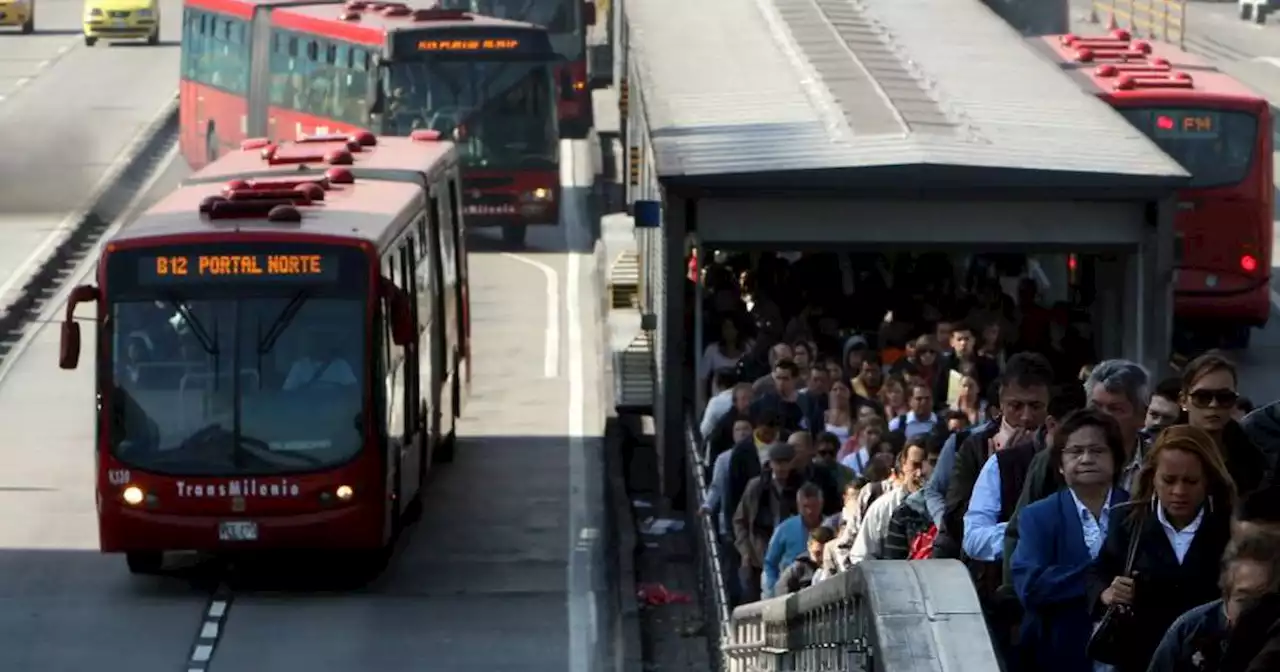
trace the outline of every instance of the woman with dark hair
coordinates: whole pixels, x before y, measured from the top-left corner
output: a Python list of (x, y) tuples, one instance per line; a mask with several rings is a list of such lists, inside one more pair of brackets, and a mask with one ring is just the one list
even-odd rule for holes
[(1068, 486), (1056, 494), (1027, 506), (1020, 515), (1020, 536), (1010, 564), (1014, 589), (1024, 609), (1019, 646), (1021, 669), (1049, 672), (1086, 672), (1092, 668), (1086, 650), (1092, 627), (1085, 580), (1104, 543), (1111, 509), (1128, 500), (1128, 494), (1117, 485), (1117, 474), (1125, 459), (1124, 438), (1116, 420), (1097, 410), (1089, 409), (1068, 413), (1054, 433), (1050, 443), (1050, 460)]
[(1094, 620), (1100, 620), (1110, 607), (1119, 615), (1110, 620), (1108, 637), (1124, 643), (1111, 652), (1090, 651), (1121, 672), (1145, 672), (1155, 649), (1171, 623), (1185, 611), (1218, 598), (1219, 561), (1230, 538), (1231, 515), (1236, 499), (1236, 489), (1213, 437), (1201, 428), (1182, 425), (1165, 429), (1147, 455), (1130, 502), (1112, 509), (1106, 540), (1089, 577), (1088, 598)]
[(1182, 386), (1180, 400), (1188, 424), (1203, 430), (1212, 436), (1235, 483), (1237, 491), (1241, 495), (1249, 493), (1261, 486), (1269, 466), (1261, 451), (1253, 443), (1232, 416), (1236, 404), (1240, 397), (1237, 391), (1238, 376), (1235, 364), (1221, 353), (1210, 351), (1188, 362), (1182, 369)]

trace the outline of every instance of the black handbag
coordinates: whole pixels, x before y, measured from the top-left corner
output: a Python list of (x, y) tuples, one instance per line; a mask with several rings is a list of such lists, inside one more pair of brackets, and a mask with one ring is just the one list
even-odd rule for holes
[[(1091, 636), (1087, 648), (1087, 655), (1091, 660), (1112, 665), (1119, 665), (1124, 647), (1122, 643), (1132, 617), (1132, 612), (1127, 605), (1111, 605), (1107, 609)], [(1142, 529), (1140, 524), (1132, 532), (1127, 551), (1124, 573), (1124, 577), (1130, 577)]]

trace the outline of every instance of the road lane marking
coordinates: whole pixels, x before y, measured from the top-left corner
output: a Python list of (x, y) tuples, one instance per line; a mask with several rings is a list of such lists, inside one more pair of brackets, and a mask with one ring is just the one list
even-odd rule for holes
[(544, 378), (556, 378), (559, 374), (560, 329), (559, 324), (559, 283), (556, 271), (545, 264), (522, 255), (509, 253), (501, 253), (504, 257), (514, 260), (534, 268), (542, 272), (545, 278), (546, 286), (546, 316), (544, 358)]
[[(596, 636), (596, 615), (593, 609), (591, 554), (582, 550), (589, 550), (594, 537), (590, 527), (585, 431), (584, 348), (583, 327), (580, 311), (582, 299), (582, 273), (580, 249), (588, 248), (585, 242), (590, 240), (590, 219), (593, 214), (585, 202), (575, 222), (565, 222), (564, 231), (567, 257), (565, 311), (568, 359), (567, 438), (569, 453), (569, 555), (566, 605), (568, 613), (569, 672), (589, 672), (594, 662), (592, 653)], [(567, 171), (572, 180), (578, 176), (577, 152), (571, 150), (568, 154), (570, 166), (562, 166), (562, 176)]]
[(203, 613), (201, 628), (193, 644), (186, 666), (187, 672), (207, 672), (223, 631), (231, 602), (231, 593), (225, 584), (216, 589)]

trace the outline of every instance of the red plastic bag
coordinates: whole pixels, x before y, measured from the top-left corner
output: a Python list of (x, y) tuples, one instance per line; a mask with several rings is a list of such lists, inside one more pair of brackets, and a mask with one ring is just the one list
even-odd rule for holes
[(913, 560), (928, 559), (932, 557), (932, 552), (935, 539), (938, 533), (937, 525), (931, 525), (928, 530), (915, 536), (909, 543), (909, 550), (908, 559)]
[(677, 603), (689, 603), (693, 601), (688, 594), (671, 591), (661, 584), (655, 583), (649, 583), (639, 585), (637, 592), (638, 599), (651, 606), (658, 606)]

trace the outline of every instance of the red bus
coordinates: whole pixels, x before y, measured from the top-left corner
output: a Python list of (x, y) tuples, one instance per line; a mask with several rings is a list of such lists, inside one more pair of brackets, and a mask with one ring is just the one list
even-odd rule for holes
[(558, 111), (562, 135), (571, 138), (586, 138), (593, 123), (591, 93), (588, 85), (587, 50), (587, 31), (597, 20), (596, 5), (590, 0), (443, 0), (442, 7), (474, 12), (488, 16), (527, 22), (548, 28), (553, 49), (563, 60), (556, 66), (556, 80), (558, 88)]
[(558, 225), (560, 196), (559, 137), (552, 70), (557, 59), (545, 29), (530, 24), (487, 18), (461, 12), (357, 1), (345, 4), (292, 0), (186, 0), (180, 104), (181, 149), (193, 167), (199, 167), (248, 138), (294, 139), (300, 135), (370, 131), (376, 134), (406, 136), (414, 129), (434, 129), (454, 139), (462, 156), (465, 186), (463, 198), (469, 226), (501, 226), (508, 244), (522, 244), (528, 225)]
[(62, 326), (60, 367), (77, 367), (81, 333), (73, 315), (78, 304), (94, 301), (98, 408), (97, 482), (100, 546), (104, 553), (124, 553), (133, 573), (157, 573), (167, 551), (233, 552), (284, 549), (351, 551), (362, 557), (385, 558), (399, 531), (421, 513), (421, 491), (431, 464), (450, 461), (470, 369), (465, 230), (458, 204), (460, 164), (456, 148), (425, 130), (410, 138), (376, 137), (370, 133), (277, 144), (258, 139), (207, 167), (105, 243), (94, 284), (73, 289)]
[(1191, 184), (1180, 192), (1177, 215), (1175, 317), (1180, 326), (1233, 349), (1247, 347), (1253, 327), (1264, 327), (1271, 313), (1269, 280), (1272, 266), (1273, 214), (1272, 116), (1267, 100), (1205, 61), (1167, 44), (1132, 39), (1128, 31), (1118, 30), (1105, 37), (1060, 36), (1044, 38), (1063, 67), (1073, 70), (1090, 90), (1105, 100), (1191, 174)]

